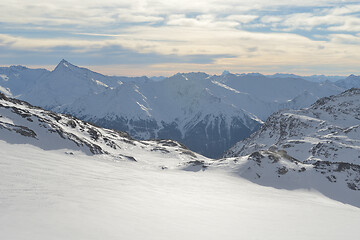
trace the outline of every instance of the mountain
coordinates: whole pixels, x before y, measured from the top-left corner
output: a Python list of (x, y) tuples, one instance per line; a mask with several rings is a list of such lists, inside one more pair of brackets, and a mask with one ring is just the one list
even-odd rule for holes
[(36, 84), (37, 80), (49, 73), (49, 71), (44, 69), (30, 69), (23, 66), (12, 66), (8, 67), (0, 67), (0, 92), (2, 92), (8, 96), (12, 97), (21, 97), (27, 90), (32, 88)]
[(118, 88), (94, 95), (87, 96), (70, 105), (55, 111), (65, 112), (71, 114), (75, 114), (79, 117), (105, 127), (119, 129), (129, 132), (131, 136), (141, 139), (173, 139), (181, 142), (193, 150), (209, 157), (217, 157), (226, 149), (258, 128), (262, 122), (254, 116), (238, 107), (225, 102), (214, 94), (212, 90), (205, 87), (208, 83), (207, 75), (202, 73), (194, 73), (190, 74), (179, 74), (160, 82), (147, 81), (141, 84), (134, 82), (125, 83)]
[[(10, 85), (14, 78), (2, 70), (1, 75), (8, 81), (0, 81), (1, 91), (10, 96), (15, 94), (21, 99), (33, 104), (56, 112), (70, 114), (103, 127), (115, 129), (128, 132), (132, 137), (139, 139), (171, 139), (181, 142), (192, 150), (212, 158), (220, 157), (228, 148), (257, 130), (270, 114), (284, 108), (297, 109), (308, 106), (313, 102), (322, 97), (340, 93), (343, 89), (329, 82), (315, 83), (291, 76), (273, 77), (268, 77), (258, 73), (244, 74), (233, 74), (226, 72), (221, 75), (210, 75), (201, 72), (179, 73), (159, 81), (143, 77), (134, 78), (105, 76), (85, 68), (78, 67), (63, 59), (53, 71), (40, 70), (44, 73), (35, 78), (26, 88), (20, 88), (18, 84)], [(25, 76), (15, 81), (26, 81)]]
[[(177, 142), (169, 140), (145, 141), (134, 140), (123, 132), (100, 128), (71, 116), (48, 111), (0, 94), (0, 231), (2, 239), (30, 240), (47, 239), (59, 240), (132, 239), (240, 239), (300, 239), (357, 239), (360, 220), (359, 193), (341, 185), (343, 179), (339, 178), (339, 189), (328, 197), (311, 188), (294, 190), (261, 186), (234, 174), (232, 165), (220, 165), (228, 162), (236, 165), (235, 160), (240, 162), (242, 158), (233, 158), (214, 161), (192, 152)], [(323, 189), (334, 188), (333, 183), (312, 177), (312, 172), (307, 168), (308, 181), (318, 180)], [(259, 168), (270, 174), (272, 169), (254, 154), (252, 163), (261, 162)], [(281, 178), (291, 175), (285, 169), (279, 172)], [(295, 172), (288, 180), (297, 181)], [(350, 170), (345, 165), (339, 168)], [(333, 172), (337, 177), (340, 172)]]
[(346, 78), (341, 80), (336, 81), (335, 84), (336, 85), (340, 87), (345, 89), (356, 88), (360, 88), (360, 76), (351, 75)]
[(170, 140), (142, 141), (138, 141), (131, 138), (127, 133), (118, 131), (101, 128), (75, 118), (69, 115), (59, 114), (34, 107), (26, 102), (7, 97), (0, 93), (0, 132), (1, 140), (11, 144), (28, 144), (44, 150), (49, 151), (64, 149), (63, 154), (69, 154), (74, 156), (86, 154), (87, 155), (102, 155), (107, 158), (118, 161), (139, 161), (144, 165), (157, 165), (158, 168), (165, 168), (184, 165), (188, 162), (197, 161), (204, 161), (205, 158), (188, 150), (185, 146)]
[(136, 81), (146, 81), (146, 77), (133, 78), (123, 77), (112, 77), (103, 75), (89, 70), (85, 68), (81, 68), (71, 64), (65, 60), (62, 60), (56, 67), (55, 69), (43, 77), (38, 79), (38, 82), (20, 97), (22, 99), (31, 103), (34, 105), (43, 107), (50, 110), (59, 106), (72, 104), (80, 97), (100, 93), (110, 89), (115, 88), (123, 83), (123, 81), (127, 81), (130, 79)]
[[(260, 129), (248, 138), (238, 143), (226, 152), (225, 157), (241, 157), (234, 163), (243, 177), (244, 175), (251, 180), (266, 185), (288, 188), (308, 187), (317, 189), (327, 195), (336, 195), (336, 191), (343, 188), (359, 191), (360, 189), (360, 89), (350, 89), (340, 94), (320, 99), (308, 108), (297, 110), (280, 111), (271, 115)], [(344, 197), (336, 196), (342, 201), (346, 202), (354, 200), (346, 199), (347, 193)], [(332, 187), (324, 188), (324, 181), (332, 184)]]
[(273, 78), (301, 78), (308, 81), (321, 83), (322, 82), (331, 81), (329, 82), (334, 82), (346, 78), (343, 76), (330, 76), (320, 75), (302, 76), (293, 74), (277, 73), (272, 75), (267, 75), (268, 77)]

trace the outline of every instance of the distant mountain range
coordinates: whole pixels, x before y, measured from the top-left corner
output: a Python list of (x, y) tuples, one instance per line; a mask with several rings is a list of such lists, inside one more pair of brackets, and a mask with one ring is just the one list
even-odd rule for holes
[(316, 82), (306, 80), (298, 76), (286, 75), (282, 74), (269, 76), (258, 74), (232, 74), (226, 71), (221, 75), (209, 75), (205, 73), (179, 73), (168, 78), (126, 77), (105, 76), (87, 69), (78, 67), (63, 59), (52, 72), (42, 69), (30, 69), (22, 66), (0, 67), (0, 91), (11, 97), (16, 97), (37, 106), (60, 113), (67, 113), (100, 126), (128, 132), (133, 137), (137, 139), (171, 139), (179, 141), (191, 149), (206, 156), (215, 158), (221, 156), (223, 152), (240, 140), (244, 139), (259, 128), (270, 114), (284, 108), (297, 109), (308, 106), (322, 97), (337, 94), (359, 83), (359, 77), (353, 75), (335, 82), (327, 81)]

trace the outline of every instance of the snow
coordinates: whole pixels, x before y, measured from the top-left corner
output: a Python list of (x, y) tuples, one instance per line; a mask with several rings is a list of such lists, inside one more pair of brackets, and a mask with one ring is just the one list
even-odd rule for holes
[(11, 97), (12, 97), (12, 93), (8, 90), (10, 89), (3, 88), (5, 87), (0, 86), (0, 92), (4, 93), (6, 96)]
[(311, 189), (291, 191), (261, 186), (219, 170), (199, 172), (145, 168), (140, 164), (132, 162), (116, 161), (99, 156), (88, 156), (76, 151), (73, 155), (65, 154), (68, 150), (45, 151), (30, 145), (10, 144), (0, 140), (0, 231), (3, 239), (89, 239), (256, 239), (356, 239), (360, 222), (360, 209), (356, 207), (332, 200)]
[[(302, 161), (306, 159), (310, 160), (321, 159), (325, 161), (337, 162), (346, 162), (359, 164), (359, 159), (360, 139), (357, 130), (360, 123), (360, 89), (352, 89), (340, 94), (326, 98), (321, 99), (308, 108), (297, 110), (288, 110), (276, 113), (271, 116), (260, 130), (248, 139), (235, 145), (229, 152), (238, 153), (242, 151), (241, 155), (246, 155), (258, 150), (264, 150), (269, 148), (270, 146), (275, 145), (280, 149), (285, 149), (291, 156)], [(235, 156), (231, 154), (227, 156)]]
[[(161, 138), (169, 138), (179, 140), (206, 155), (205, 149), (214, 144), (211, 134), (205, 134), (205, 130), (200, 126), (214, 126), (211, 131), (217, 127), (221, 130), (219, 135), (228, 136), (214, 153), (208, 156), (219, 157), (226, 149), (258, 128), (269, 115), (281, 109), (297, 109), (308, 106), (321, 97), (339, 93), (344, 89), (330, 82), (318, 83), (312, 82), (290, 75), (268, 77), (257, 73), (247, 74), (233, 74), (225, 72), (219, 76), (200, 72), (180, 73), (157, 82), (146, 77), (131, 78), (107, 76), (94, 72), (88, 69), (76, 66), (63, 59), (52, 72), (42, 71), (20, 67), (6, 68), (0, 69), (0, 73), (9, 77), (9, 82), (1, 82), (1, 91), (36, 105), (57, 112), (70, 114), (87, 121), (104, 126), (130, 132), (133, 137), (138, 139)], [(194, 132), (199, 132), (207, 138), (197, 142), (188, 139), (195, 138)], [(149, 123), (149, 127), (143, 127), (144, 123)]]
[(102, 82), (98, 80), (92, 78), (91, 80), (98, 84), (98, 85), (103, 86), (107, 88), (108, 88), (108, 86)]
[(9, 80), (8, 76), (4, 74), (0, 74), (0, 79), (1, 77), (3, 81), (8, 81)]
[(360, 135), (358, 131), (360, 124), (360, 89), (351, 89), (341, 94), (321, 99), (308, 108), (297, 110), (287, 110), (278, 112), (271, 115), (261, 129), (253, 134), (248, 138), (238, 143), (226, 152), (226, 157), (240, 157), (235, 159), (222, 159), (211, 167), (222, 166), (233, 169), (236, 174), (262, 185), (288, 189), (313, 188), (332, 198), (345, 203), (350, 203), (360, 207), (360, 198), (359, 194), (360, 186)]
[[(2, 239), (30, 240), (56, 239), (216, 239), (356, 239), (360, 222), (360, 201), (359, 192), (348, 188), (350, 181), (356, 182), (359, 176), (355, 166), (330, 168), (330, 173), (322, 173), (326, 168), (293, 160), (285, 151), (271, 147), (272, 151), (262, 152), (265, 157), (260, 161), (246, 157), (213, 160), (191, 152), (176, 142), (168, 140), (158, 141), (139, 141), (131, 139), (124, 133), (97, 127), (70, 116), (52, 113), (17, 100), (0, 96), (0, 233)], [(359, 126), (353, 126), (346, 131), (348, 137), (357, 133)], [(306, 144), (317, 140), (306, 137)], [(285, 166), (286, 174), (279, 172)], [(305, 117), (304, 121), (313, 120)], [(347, 148), (345, 154), (351, 152)], [(35, 134), (25, 134), (31, 131)]]
[(216, 81), (210, 81), (213, 83), (228, 90), (232, 91), (236, 93), (241, 93), (239, 91), (232, 88), (224, 84), (220, 83)]
[[(212, 109), (218, 113), (226, 104), (239, 111), (245, 110), (263, 121), (272, 113), (282, 108), (298, 108), (307, 106), (318, 98), (341, 92), (342, 89), (330, 83), (320, 84), (306, 81), (300, 78), (292, 78), (288, 76), (269, 77), (259, 74), (243, 74), (237, 75), (229, 73), (218, 76), (211, 76), (205, 73), (180, 73), (160, 81), (152, 81), (147, 78), (131, 78), (106, 76), (74, 65), (63, 59), (53, 71), (40, 74), (34, 74), (32, 69), (21, 68), (24, 73), (18, 81), (23, 82), (25, 77), (32, 74), (37, 76), (35, 83), (21, 90), (19, 85), (12, 85), (8, 88), (17, 95), (21, 94), (21, 98), (33, 104), (74, 114), (78, 114), (80, 109), (84, 109), (78, 117), (89, 116), (93, 119), (97, 119), (107, 117), (113, 114), (124, 117), (136, 118), (140, 115), (147, 119), (149, 115), (126, 110), (126, 106), (132, 106), (138, 99), (133, 89), (130, 93), (128, 85), (134, 85), (144, 98), (153, 99), (155, 95), (157, 100), (148, 102), (150, 108), (155, 110), (151, 115), (160, 124), (162, 120), (168, 123), (173, 122), (177, 117), (181, 123), (185, 117), (190, 119), (199, 112), (194, 112), (193, 116), (184, 116), (182, 109), (189, 113), (193, 101), (207, 88), (212, 94), (221, 101), (217, 108), (209, 107), (210, 103), (206, 103), (198, 109)], [(97, 104), (89, 104), (93, 98), (97, 98)], [(102, 107), (106, 105), (112, 106), (105, 111)], [(114, 106), (120, 103), (125, 106), (121, 108)], [(108, 94), (113, 94), (111, 100), (105, 96)], [(117, 89), (117, 95), (111, 93), (113, 89)], [(225, 114), (237, 114), (232, 111)], [(118, 109), (115, 112), (109, 109)], [(8, 69), (4, 69), (4, 75)], [(121, 97), (127, 94), (127, 98)], [(10, 76), (9, 82), (13, 81)], [(288, 103), (289, 98), (293, 100)]]
[(13, 120), (9, 118), (5, 117), (1, 115), (0, 116), (0, 124), (3, 123), (10, 124), (14, 124)]

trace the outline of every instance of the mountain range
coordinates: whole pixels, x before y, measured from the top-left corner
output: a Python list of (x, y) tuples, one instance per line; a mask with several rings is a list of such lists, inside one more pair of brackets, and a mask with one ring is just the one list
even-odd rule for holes
[(357, 77), (353, 75), (335, 82), (326, 81), (316, 82), (306, 80), (298, 76), (281, 74), (269, 76), (258, 74), (232, 74), (226, 71), (221, 75), (209, 75), (205, 73), (179, 73), (170, 77), (153, 79), (146, 77), (125, 77), (107, 76), (97, 73), (85, 68), (78, 67), (63, 59), (53, 71), (41, 69), (30, 69), (22, 66), (0, 67), (0, 91), (10, 97), (15, 97), (40, 107), (60, 113), (66, 113), (100, 126), (128, 132), (134, 139), (172, 139), (180, 142), (192, 150), (209, 157), (215, 158), (219, 157), (230, 147), (239, 141), (247, 137), (261, 126), (268, 116), (281, 109), (298, 109), (308, 106), (320, 98), (336, 94), (357, 83)]
[(124, 132), (103, 128), (69, 115), (57, 113), (33, 106), (26, 102), (0, 94), (0, 233), (7, 239), (120, 239), (169, 239), (195, 238), (200, 239), (236, 239), (240, 237), (266, 239), (324, 239), (357, 238), (360, 208), (360, 167), (359, 163), (360, 141), (360, 89), (351, 89), (340, 94), (319, 99), (310, 107), (297, 110), (283, 110), (272, 114), (256, 132), (227, 151), (222, 159), (210, 159), (188, 149), (181, 143), (171, 140), (136, 140)]

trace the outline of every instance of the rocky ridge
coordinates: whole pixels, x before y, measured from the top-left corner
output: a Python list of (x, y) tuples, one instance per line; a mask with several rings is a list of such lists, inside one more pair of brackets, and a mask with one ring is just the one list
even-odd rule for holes
[[(7, 97), (0, 93), (0, 126), (1, 140), (14, 144), (30, 144), (45, 150), (57, 150), (65, 149), (67, 154), (76, 155), (79, 151), (89, 155), (102, 155), (113, 160), (120, 161), (138, 161), (150, 165), (157, 165), (162, 168), (187, 166), (194, 161), (204, 161), (207, 159), (191, 151), (181, 144), (175, 141), (169, 140), (139, 141), (132, 138), (125, 132), (101, 128), (87, 122), (82, 121), (69, 115), (59, 114), (36, 107), (32, 106), (26, 102)], [(155, 159), (153, 162), (146, 160), (147, 158), (151, 159)]]
[[(308, 108), (297, 110), (280, 111), (271, 115), (262, 127), (248, 138), (238, 143), (227, 151), (223, 159), (218, 161), (214, 166), (231, 166), (234, 172), (260, 184), (276, 187), (291, 188), (314, 188), (328, 195), (332, 195), (335, 190), (345, 188), (356, 191), (360, 191), (360, 89), (353, 88), (340, 94), (320, 99)], [(331, 183), (330, 187), (324, 187), (324, 182)]]

